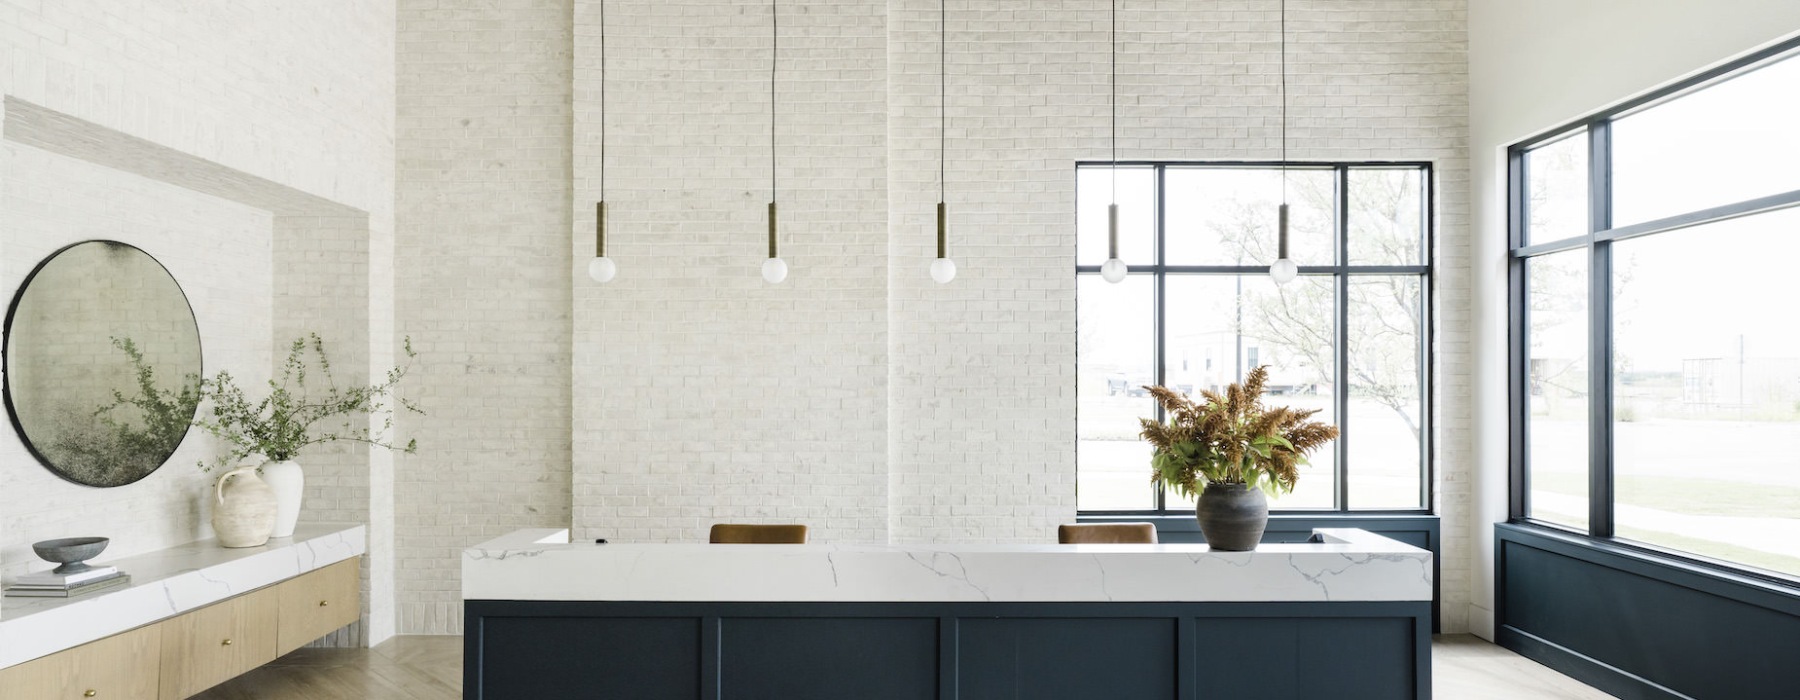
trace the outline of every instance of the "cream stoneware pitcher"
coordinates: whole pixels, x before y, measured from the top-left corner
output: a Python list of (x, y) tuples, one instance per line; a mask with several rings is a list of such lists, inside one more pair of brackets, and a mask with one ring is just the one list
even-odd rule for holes
[(273, 490), (256, 475), (257, 467), (252, 466), (235, 469), (221, 476), (215, 487), (215, 499), (212, 523), (218, 540), (223, 547), (232, 548), (256, 547), (266, 543), (274, 526), (277, 512), (276, 498)]

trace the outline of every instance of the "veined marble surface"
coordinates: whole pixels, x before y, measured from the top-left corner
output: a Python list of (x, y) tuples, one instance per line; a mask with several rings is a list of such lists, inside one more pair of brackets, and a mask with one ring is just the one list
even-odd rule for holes
[(133, 577), (128, 586), (71, 598), (0, 597), (0, 668), (8, 667), (176, 615), (363, 554), (366, 549), (366, 528), (359, 524), (302, 524), (290, 538), (272, 539), (262, 547), (227, 549), (208, 539), (126, 558), (99, 557), (90, 564), (115, 566)]
[(568, 530), (522, 530), (463, 551), (463, 598), (469, 600), (805, 602), (1052, 602), (1075, 601), (1152, 602), (1219, 601), (1429, 601), (1432, 596), (1431, 552), (1359, 529), (1319, 529), (1322, 544), (1263, 544), (1255, 552), (1214, 552), (1204, 545), (953, 545), (931, 546), (823, 545), (610, 544), (570, 543)]

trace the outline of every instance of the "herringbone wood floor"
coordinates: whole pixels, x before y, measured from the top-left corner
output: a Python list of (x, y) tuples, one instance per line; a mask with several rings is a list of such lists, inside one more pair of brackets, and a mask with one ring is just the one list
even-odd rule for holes
[(195, 697), (194, 700), (445, 700), (461, 698), (462, 640), (460, 636), (399, 636), (371, 649), (341, 649), (301, 648), (264, 666)]
[[(461, 697), (461, 637), (398, 637), (372, 649), (301, 649), (255, 671), (196, 697), (205, 700), (449, 700)], [(1611, 697), (1531, 661), (1472, 636), (1456, 635), (1434, 639), (1434, 696), (1444, 700), (1602, 700)]]

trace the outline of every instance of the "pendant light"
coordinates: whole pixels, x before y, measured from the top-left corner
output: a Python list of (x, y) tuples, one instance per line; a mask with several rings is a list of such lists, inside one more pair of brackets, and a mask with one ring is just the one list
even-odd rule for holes
[(601, 38), (600, 59), (600, 96), (601, 100), (600, 117), (600, 158), (599, 165), (600, 199), (596, 204), (596, 257), (588, 264), (588, 273), (593, 280), (602, 283), (610, 282), (617, 275), (617, 265), (606, 255), (605, 150), (605, 110), (606, 106), (605, 93), (605, 56), (606, 48), (605, 19), (605, 1), (600, 2), (600, 34)]
[(1110, 175), (1112, 195), (1108, 210), (1108, 258), (1101, 267), (1101, 277), (1109, 283), (1120, 283), (1127, 277), (1128, 267), (1118, 256), (1118, 206), (1116, 202), (1117, 152), (1116, 143), (1117, 122), (1116, 73), (1116, 22), (1117, 0), (1111, 0), (1109, 19), (1109, 66), (1110, 110), (1110, 140), (1111, 160)]
[(776, 122), (776, 69), (778, 57), (778, 2), (771, 0), (771, 36), (772, 40), (770, 82), (770, 135), (771, 197), (767, 208), (768, 256), (761, 268), (762, 277), (767, 283), (778, 284), (784, 281), (788, 273), (787, 264), (778, 255), (777, 237)]
[(945, 196), (945, 159), (947, 91), (946, 87), (947, 1), (940, 0), (940, 169), (938, 181), (940, 188), (940, 195), (936, 210), (937, 256), (930, 266), (929, 274), (936, 283), (944, 284), (953, 280), (957, 272), (956, 264), (947, 255), (947, 229)]
[(1278, 258), (1270, 267), (1270, 276), (1276, 284), (1285, 284), (1294, 280), (1298, 274), (1297, 264), (1289, 257), (1288, 245), (1289, 237), (1289, 206), (1287, 200), (1288, 189), (1287, 126), (1287, 106), (1286, 37), (1286, 0), (1280, 0), (1280, 38), (1281, 58), (1280, 65), (1281, 93), (1281, 172), (1282, 196), (1278, 211)]

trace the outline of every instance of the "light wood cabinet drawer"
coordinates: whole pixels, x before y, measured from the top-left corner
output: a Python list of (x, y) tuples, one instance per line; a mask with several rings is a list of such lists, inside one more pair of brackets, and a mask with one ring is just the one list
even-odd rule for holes
[(283, 655), (358, 620), (360, 613), (360, 582), (359, 559), (353, 558), (303, 575), (278, 585), (279, 595), (279, 610), (277, 655)]
[(355, 558), (143, 627), (0, 670), (0, 700), (182, 700), (257, 667), (360, 619), (360, 558)]
[(268, 587), (190, 612), (162, 623), (161, 658), (161, 698), (168, 700), (188, 697), (275, 659), (278, 590)]
[(0, 698), (23, 700), (153, 700), (158, 697), (158, 665), (161, 634), (160, 625), (148, 625), (0, 671)]

